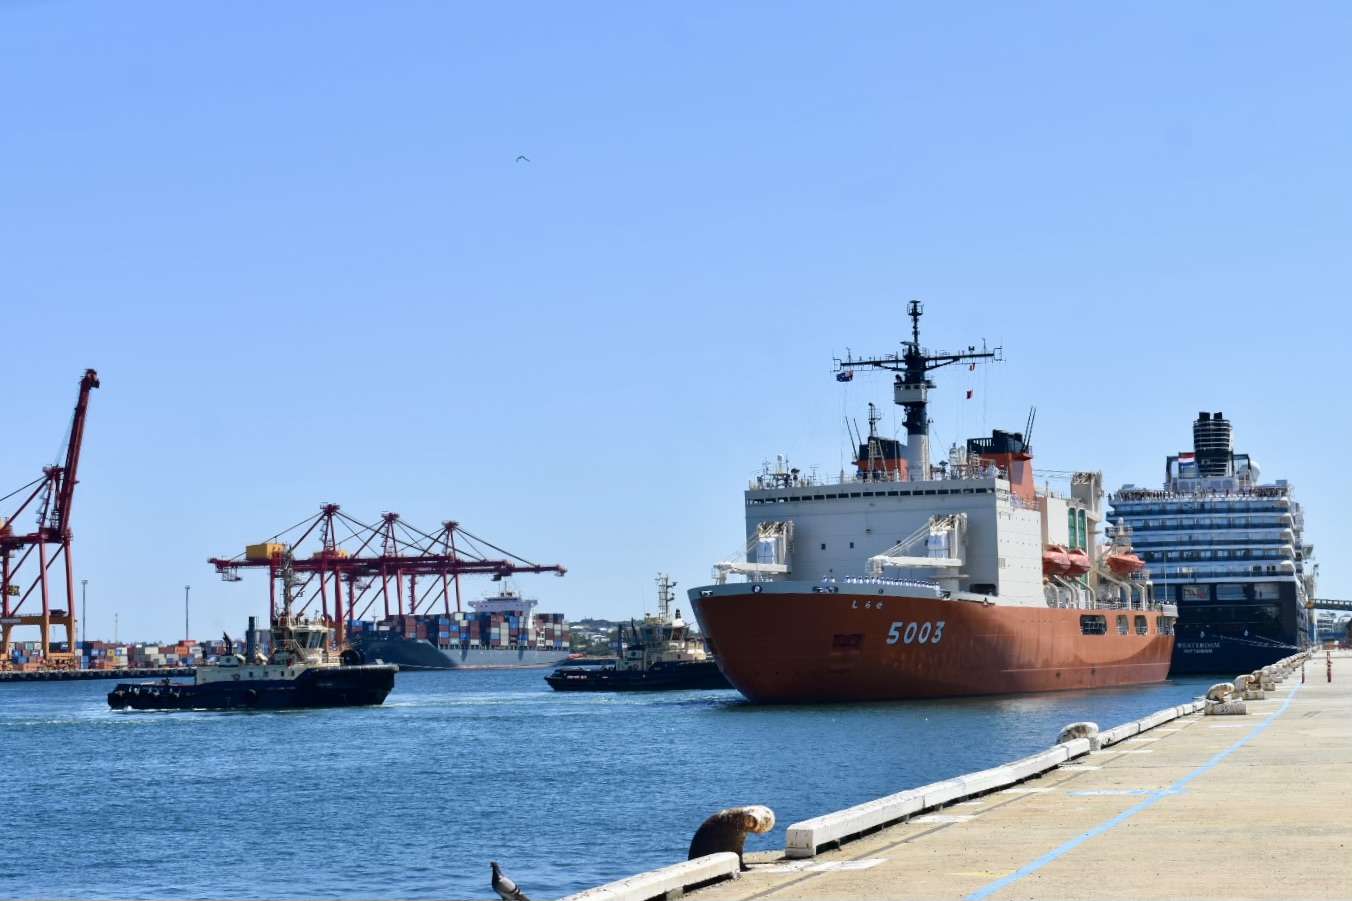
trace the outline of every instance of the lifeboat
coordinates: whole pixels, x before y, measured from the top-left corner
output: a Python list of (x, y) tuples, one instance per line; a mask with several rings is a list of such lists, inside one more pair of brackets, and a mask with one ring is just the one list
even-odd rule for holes
[(1068, 575), (1075, 577), (1088, 573), (1091, 568), (1091, 562), (1089, 557), (1085, 550), (1076, 548), (1077, 549), (1069, 549), (1066, 553), (1069, 563)]
[(1114, 574), (1120, 576), (1127, 576), (1142, 571), (1145, 567), (1144, 561), (1134, 553), (1127, 551), (1116, 551), (1108, 554), (1104, 558), (1107, 565)]
[(1064, 547), (1057, 545), (1049, 545), (1045, 548), (1042, 556), (1044, 576), (1063, 575), (1069, 572), (1071, 568), (1071, 562), (1068, 552)]

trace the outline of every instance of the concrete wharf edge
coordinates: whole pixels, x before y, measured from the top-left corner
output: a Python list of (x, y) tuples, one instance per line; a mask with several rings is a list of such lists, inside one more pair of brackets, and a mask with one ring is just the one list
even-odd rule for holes
[(191, 677), (195, 671), (195, 667), (154, 667), (147, 668), (90, 669), (70, 670), (57, 669), (24, 671), (20, 670), (0, 670), (0, 682), (32, 682), (102, 680), (171, 677)]
[(578, 901), (639, 901), (690, 894), (704, 901), (819, 898), (1205, 898), (1352, 898), (1352, 655), (1332, 655), (1333, 682), (1327, 681), (1322, 650), (1281, 682), (1261, 700), (1249, 700), (1247, 716), (1201, 716), (1205, 701), (1178, 705), (1099, 733), (1096, 750), (1086, 738), (1069, 741), (1019, 761), (906, 791), (789, 826), (786, 850), (747, 855), (748, 870), (741, 873), (710, 857), (666, 867), (570, 896)]

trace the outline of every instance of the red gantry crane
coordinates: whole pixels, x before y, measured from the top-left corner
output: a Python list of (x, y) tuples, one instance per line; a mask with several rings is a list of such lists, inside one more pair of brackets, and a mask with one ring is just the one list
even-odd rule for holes
[[(231, 558), (210, 558), (210, 562), (226, 581), (240, 581), (240, 568), (266, 568), (269, 574), (270, 616), (278, 616), (278, 589), (288, 555), (293, 575), (301, 580), (295, 594), (298, 616), (314, 606), (322, 620), (332, 625), (336, 644), (345, 644), (348, 623), (362, 618), (379, 599), (385, 615), (427, 612), (440, 600), (444, 612), (450, 614), (452, 593), (456, 611), (461, 609), (460, 576), (485, 574), (496, 580), (519, 573), (554, 573), (561, 576), (567, 571), (562, 565), (533, 563), (467, 532), (456, 521), (445, 521), (437, 532), (426, 532), (403, 521), (397, 513), (384, 513), (378, 524), (367, 525), (343, 513), (338, 504), (323, 504), (318, 515), (305, 520), (260, 543), (247, 546), (244, 553)], [(301, 550), (310, 541), (313, 550)]]
[[(0, 499), (1, 503), (17, 496), (21, 498), (16, 510), (0, 520), (0, 669), (11, 667), (12, 631), (17, 626), (39, 626), (43, 666), (53, 668), (78, 668), (78, 662), (73, 565), (71, 555), (71, 512), (90, 393), (100, 385), (96, 371), (88, 368), (81, 380), (63, 464), (44, 467), (40, 477)], [(53, 590), (60, 580), (51, 578), (49, 572), (59, 559), (64, 565), (64, 595), (55, 594)], [(22, 514), (36, 514), (36, 530), (30, 533), (15, 533)], [(54, 652), (51, 631), (53, 625), (66, 628), (64, 650)], [(22, 608), (37, 592), (42, 612), (23, 613)], [(26, 568), (34, 556), (36, 561)]]

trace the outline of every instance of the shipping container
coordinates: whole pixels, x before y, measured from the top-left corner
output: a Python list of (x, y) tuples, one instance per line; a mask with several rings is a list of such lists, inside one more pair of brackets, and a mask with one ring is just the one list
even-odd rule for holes
[(256, 562), (266, 562), (277, 556), (284, 554), (287, 548), (286, 544), (269, 542), (246, 546), (245, 553), (246, 560)]

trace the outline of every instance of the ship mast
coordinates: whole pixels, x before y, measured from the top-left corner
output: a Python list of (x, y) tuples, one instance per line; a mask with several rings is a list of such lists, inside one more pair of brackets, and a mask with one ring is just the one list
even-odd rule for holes
[(911, 479), (928, 479), (930, 469), (929, 436), (929, 421), (927, 413), (927, 391), (936, 385), (928, 376), (930, 371), (955, 363), (967, 361), (1002, 360), (1000, 347), (988, 351), (983, 343), (980, 351), (973, 344), (964, 352), (952, 353), (926, 350), (920, 346), (919, 323), (924, 307), (917, 299), (908, 303), (908, 315), (912, 322), (912, 339), (903, 343), (904, 353), (874, 357), (856, 358), (851, 355), (834, 361), (836, 373), (843, 373), (865, 368), (882, 369), (894, 372), (894, 402), (904, 408), (907, 437), (905, 457)]
[(674, 598), (674, 589), (677, 583), (670, 579), (669, 575), (659, 573), (656, 579), (658, 591), (658, 608), (660, 617), (665, 621), (670, 618), (670, 611), (671, 603)]

